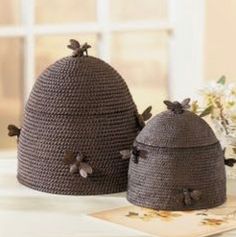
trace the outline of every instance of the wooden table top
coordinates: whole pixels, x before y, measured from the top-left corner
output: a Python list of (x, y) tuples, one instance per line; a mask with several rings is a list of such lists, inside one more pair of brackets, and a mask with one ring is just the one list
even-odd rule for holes
[[(125, 206), (130, 204), (125, 200), (125, 193), (121, 193), (109, 195), (89, 196), (68, 196), (48, 194), (32, 190), (19, 184), (16, 179), (16, 159), (0, 159), (0, 237), (135, 237), (144, 237), (151, 236), (138, 231), (128, 228), (107, 222), (88, 216), (89, 213)], [(236, 181), (230, 180), (228, 183), (228, 193), (236, 195)], [(225, 233), (219, 236), (226, 237), (236, 237), (236, 230)]]

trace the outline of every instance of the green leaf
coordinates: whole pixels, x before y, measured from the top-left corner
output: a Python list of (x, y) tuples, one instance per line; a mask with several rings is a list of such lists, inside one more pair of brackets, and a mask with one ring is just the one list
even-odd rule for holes
[(220, 77), (220, 78), (217, 82), (218, 84), (225, 85), (226, 79), (226, 77), (224, 75)]
[(199, 108), (198, 101), (196, 100), (192, 102), (191, 106), (191, 110), (193, 113), (197, 113)]
[(213, 110), (213, 106), (210, 106), (208, 107), (198, 116), (203, 117), (204, 117), (210, 114), (211, 114), (212, 110)]

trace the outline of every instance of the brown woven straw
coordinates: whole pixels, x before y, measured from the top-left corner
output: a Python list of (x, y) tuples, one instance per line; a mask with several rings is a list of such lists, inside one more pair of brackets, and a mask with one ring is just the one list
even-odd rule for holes
[(63, 58), (47, 68), (38, 78), (33, 88), (26, 106), (21, 131), (11, 132), (19, 137), (18, 152), (18, 178), (19, 182), (34, 189), (51, 193), (76, 195), (101, 194), (125, 191), (127, 184), (128, 161), (120, 159), (120, 150), (129, 148), (141, 127), (139, 120), (143, 117), (137, 114), (136, 107), (125, 82), (119, 74), (110, 66), (102, 60), (87, 55), (88, 44), (81, 45), (74, 39), (68, 47), (74, 50), (72, 56)]
[(221, 147), (212, 130), (205, 121), (195, 114), (186, 110), (188, 108), (189, 98), (181, 103), (165, 101), (169, 110), (155, 116), (138, 135), (132, 149), (128, 177), (128, 188), (127, 199), (132, 203), (136, 205), (161, 210), (188, 210), (210, 208), (217, 206), (225, 202), (226, 198), (226, 182), (224, 162), (224, 155)]

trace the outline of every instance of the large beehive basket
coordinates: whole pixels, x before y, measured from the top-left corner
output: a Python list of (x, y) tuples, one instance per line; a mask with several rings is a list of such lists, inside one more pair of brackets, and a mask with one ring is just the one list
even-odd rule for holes
[(24, 112), (24, 119), (21, 130), (9, 125), (10, 135), (19, 135), (18, 154), (18, 177), (19, 182), (29, 187), (42, 191), (61, 194), (83, 194), (81, 195), (112, 193), (126, 190), (127, 182), (128, 161), (120, 158), (119, 151), (130, 146), (142, 125), (139, 121), (141, 117), (137, 113), (136, 108), (126, 84), (119, 74), (110, 66), (102, 60), (87, 55), (88, 44), (80, 45), (76, 40), (71, 40), (69, 47), (73, 49), (73, 55), (59, 60), (45, 70), (38, 78), (31, 93)]

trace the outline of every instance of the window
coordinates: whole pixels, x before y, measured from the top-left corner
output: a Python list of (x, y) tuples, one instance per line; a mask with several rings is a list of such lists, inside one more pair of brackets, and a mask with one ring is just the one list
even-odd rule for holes
[[(180, 78), (185, 84), (192, 68), (192, 63), (199, 63), (202, 55), (188, 52), (185, 43), (189, 47), (196, 46), (201, 47), (200, 32), (199, 41), (195, 40), (198, 35), (187, 35), (194, 23), (196, 32), (202, 28), (201, 22), (196, 24), (203, 15), (194, 13), (197, 7), (203, 12), (203, 0), (194, 3), (187, 0), (178, 1), (178, 6), (176, 0), (61, 0), (0, 0), (1, 7), (0, 14), (0, 124), (0, 152), (4, 150), (15, 149), (16, 145), (14, 139), (8, 139), (6, 127), (11, 122), (19, 125), (21, 121), (24, 102), (29, 94), (35, 79), (44, 68), (58, 59), (71, 53), (66, 47), (70, 38), (75, 38), (82, 42), (89, 42), (92, 46), (89, 54), (99, 57), (108, 62), (119, 71), (129, 86), (135, 101), (140, 111), (152, 103), (154, 115), (162, 109), (162, 100), (170, 96), (178, 96), (183, 94), (183, 86), (179, 86)], [(195, 78), (201, 74), (201, 67), (200, 62), (195, 71)], [(196, 16), (188, 21), (182, 18), (182, 14)], [(177, 55), (186, 53), (185, 61)], [(198, 79), (193, 79), (193, 85), (200, 84)], [(186, 63), (190, 63), (186, 71)], [(192, 92), (190, 86), (187, 91)], [(184, 37), (182, 43), (180, 37)]]

